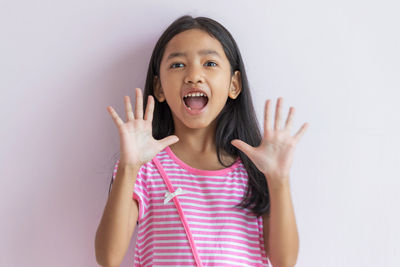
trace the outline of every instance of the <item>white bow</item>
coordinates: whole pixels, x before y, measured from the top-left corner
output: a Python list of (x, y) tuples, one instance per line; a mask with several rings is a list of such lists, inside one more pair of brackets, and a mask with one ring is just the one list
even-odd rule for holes
[(176, 189), (174, 193), (171, 193), (167, 191), (165, 194), (166, 199), (164, 200), (164, 204), (168, 203), (173, 197), (178, 195), (188, 193), (188, 191), (184, 190), (183, 190), (179, 187), (180, 188)]

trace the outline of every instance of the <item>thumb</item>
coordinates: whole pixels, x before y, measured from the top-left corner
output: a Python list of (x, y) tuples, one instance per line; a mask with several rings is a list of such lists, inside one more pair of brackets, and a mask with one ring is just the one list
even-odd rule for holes
[(246, 143), (238, 139), (235, 139), (231, 141), (231, 144), (236, 147), (243, 152), (248, 156), (252, 153), (251, 152), (254, 148)]
[(162, 148), (161, 150), (162, 150), (166, 147), (175, 143), (179, 141), (179, 138), (175, 135), (171, 135), (169, 136), (164, 138), (159, 141)]

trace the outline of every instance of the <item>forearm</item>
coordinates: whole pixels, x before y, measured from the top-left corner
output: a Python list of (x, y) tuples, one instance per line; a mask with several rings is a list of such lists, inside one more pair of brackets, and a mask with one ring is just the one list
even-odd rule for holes
[(288, 179), (283, 182), (268, 182), (271, 207), (269, 221), (267, 226), (267, 214), (263, 215), (263, 226), (267, 228), (269, 224), (268, 235), (268, 240), (266, 240), (268, 249), (267, 254), (271, 262), (274, 267), (294, 267), (297, 260), (299, 245), (299, 240), (294, 211), (292, 203), (289, 181)]
[[(102, 218), (97, 230), (96, 235), (95, 242), (96, 258), (99, 264), (103, 266), (119, 266), (120, 262), (123, 258), (130, 241), (128, 233), (128, 222), (131, 210), (137, 213), (137, 211), (130, 206), (133, 205), (132, 197), (137, 174), (139, 169), (138, 167), (129, 167), (119, 166), (118, 168), (116, 177), (113, 183), (113, 186), (105, 207)], [(137, 219), (137, 214), (133, 215)]]

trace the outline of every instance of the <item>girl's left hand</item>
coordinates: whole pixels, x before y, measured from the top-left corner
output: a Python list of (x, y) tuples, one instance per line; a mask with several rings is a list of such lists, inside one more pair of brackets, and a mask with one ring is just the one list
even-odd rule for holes
[(256, 166), (266, 177), (268, 182), (281, 182), (289, 180), (289, 174), (295, 147), (308, 127), (309, 123), (304, 123), (297, 133), (293, 136), (290, 135), (294, 111), (294, 107), (290, 108), (288, 117), (285, 125), (283, 129), (281, 129), (281, 110), (283, 98), (278, 98), (276, 109), (274, 130), (272, 128), (270, 114), (270, 107), (271, 99), (267, 100), (265, 105), (264, 128), (264, 132), (261, 144), (257, 147), (253, 147), (238, 139), (233, 139), (230, 143), (245, 153)]

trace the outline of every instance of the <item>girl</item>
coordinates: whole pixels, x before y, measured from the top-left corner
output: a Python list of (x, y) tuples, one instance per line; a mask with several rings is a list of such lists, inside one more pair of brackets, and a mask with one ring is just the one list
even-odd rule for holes
[(140, 89), (136, 87), (136, 101), (134, 114), (128, 95), (124, 98), (127, 122), (123, 122), (112, 107), (107, 108), (119, 130), (121, 155), (115, 166), (110, 186), (109, 198), (96, 234), (96, 261), (103, 266), (120, 266), (128, 248), (135, 226), (139, 225), (133, 266), (295, 266), (298, 253), (298, 236), (289, 188), (289, 172), (295, 147), (308, 125), (304, 123), (295, 136), (290, 136), (294, 107), (290, 108), (285, 126), (281, 128), (281, 117), (282, 97), (277, 102), (274, 128), (271, 121), (270, 100), (265, 103), (264, 133), (261, 135), (252, 103), (250, 91), (242, 58), (235, 41), (229, 32), (219, 23), (206, 17), (183, 16), (172, 23), (165, 31), (157, 42), (151, 57), (143, 97)]

